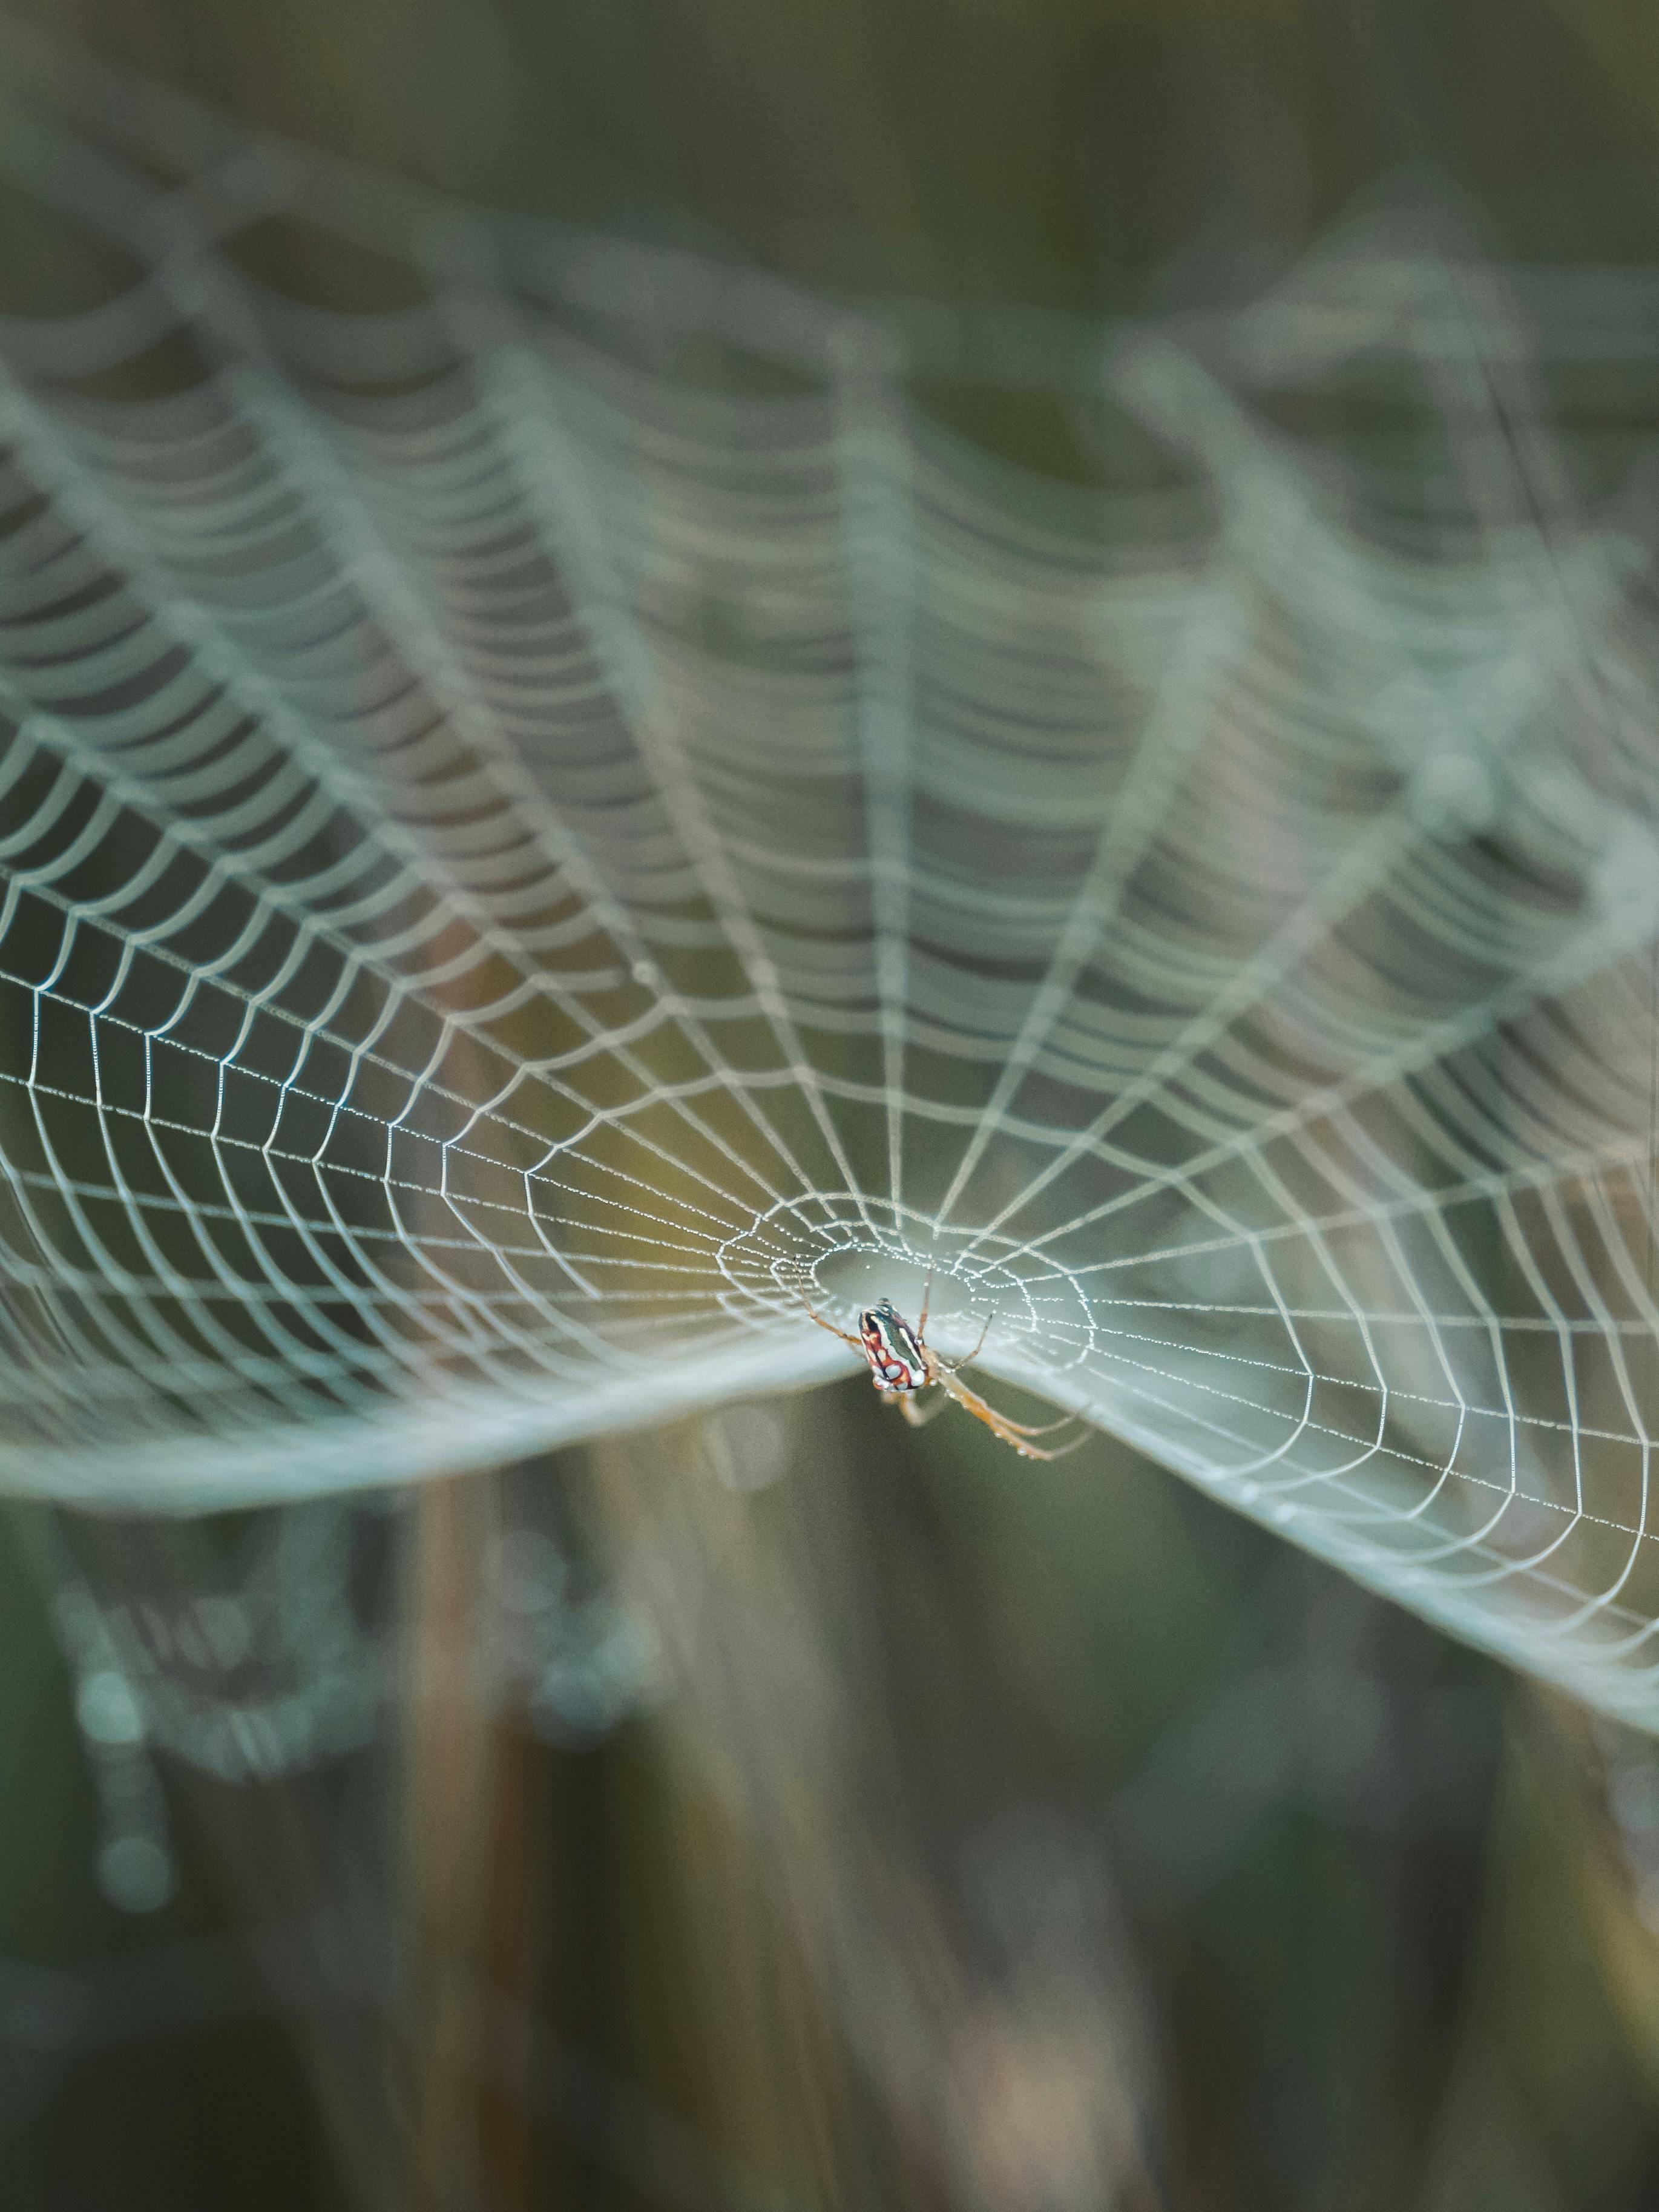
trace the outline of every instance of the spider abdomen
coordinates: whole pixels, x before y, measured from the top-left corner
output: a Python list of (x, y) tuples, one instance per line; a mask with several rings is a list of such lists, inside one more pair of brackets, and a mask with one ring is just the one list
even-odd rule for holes
[(926, 1387), (929, 1380), (927, 1359), (916, 1333), (886, 1300), (860, 1313), (860, 1340), (868, 1362), (874, 1387), (883, 1394), (914, 1392)]

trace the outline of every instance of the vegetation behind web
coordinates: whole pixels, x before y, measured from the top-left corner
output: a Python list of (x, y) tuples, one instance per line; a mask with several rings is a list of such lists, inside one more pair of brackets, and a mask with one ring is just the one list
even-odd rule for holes
[[(18, 2207), (701, 2205), (1624, 2208), (1655, 2199), (1659, 1771), (1645, 1743), (1548, 1698), (1109, 1441), (1036, 1474), (962, 1421), (909, 1436), (854, 1382), (415, 1493), (180, 1526), (13, 1510), (0, 1613), (0, 1731), (9, 1810), (0, 1827), (0, 2170)], [(1453, 204), (1484, 251), (1572, 266), (1653, 260), (1652, 60), (1613, 11), (1127, 9), (742, 11), (497, 10), (410, 4), (331, 12), (88, 14), (92, 41), (268, 125), (475, 198), (730, 248), (848, 294), (1093, 313), (1237, 301), (1372, 193)], [(960, 372), (933, 380), (927, 405), (975, 441), (1066, 482), (1157, 467), (1126, 431)], [(38, 313), (76, 269), (29, 259), (19, 213), (7, 306)], [(1362, 389), (1336, 402), (1335, 439), (1389, 443)], [(298, 249), (308, 281), (362, 306), (364, 274)]]

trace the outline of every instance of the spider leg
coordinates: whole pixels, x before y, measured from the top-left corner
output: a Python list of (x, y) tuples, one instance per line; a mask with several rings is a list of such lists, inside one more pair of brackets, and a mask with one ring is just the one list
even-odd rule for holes
[(942, 1392), (924, 1408), (917, 1406), (915, 1394), (907, 1392), (898, 1396), (899, 1409), (906, 1422), (915, 1429), (925, 1427), (950, 1401)]
[[(958, 1401), (983, 1418), (995, 1412), (986, 1401), (968, 1386), (954, 1379), (957, 1369), (933, 1358), (929, 1378)], [(996, 1413), (995, 1419), (1001, 1426), (1017, 1434), (1036, 1437), (1053, 1432), (1083, 1417), (1075, 1413), (1043, 1425), (1025, 1425), (1016, 1422), (1011, 1417)]]
[(1086, 1430), (1067, 1443), (1054, 1447), (1042, 1447), (1024, 1441), (1017, 1436), (1006, 1434), (994, 1420), (987, 1422), (995, 1434), (1024, 1457), (1044, 1462), (1052, 1462), (1065, 1456), (1089, 1440), (1090, 1431)]
[(1090, 1432), (1086, 1425), (1073, 1441), (1058, 1448), (1041, 1449), (1027, 1440), (1050, 1434), (1083, 1419), (1075, 1414), (1046, 1425), (1022, 1425), (1000, 1413), (947, 1370), (941, 1369), (937, 1377), (943, 1390), (1000, 1437), (1026, 1456), (1047, 1460), (1060, 1457), (1085, 1442)]
[(823, 1328), (838, 1336), (845, 1343), (863, 1355), (864, 1348), (860, 1338), (842, 1329), (819, 1315), (799, 1290), (793, 1290), (793, 1293), (802, 1305), (809, 1317)]
[(981, 1330), (980, 1338), (970, 1352), (953, 1362), (936, 1361), (937, 1365), (945, 1372), (954, 1374), (963, 1365), (971, 1364), (978, 1357), (995, 1316), (994, 1314), (988, 1316)]
[(925, 1341), (925, 1334), (931, 1299), (931, 1293), (937, 1267), (937, 1253), (931, 1261), (924, 1290), (924, 1296), (916, 1332), (918, 1342)]

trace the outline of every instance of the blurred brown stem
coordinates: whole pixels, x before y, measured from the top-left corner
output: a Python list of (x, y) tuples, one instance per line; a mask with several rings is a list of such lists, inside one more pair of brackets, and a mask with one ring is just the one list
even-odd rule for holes
[(492, 1997), (514, 1992), (533, 1951), (528, 1923), (532, 1893), (524, 1749), (493, 1712), (489, 1654), (489, 1557), (500, 1510), (497, 1482), (490, 1476), (427, 1485), (414, 1504), (409, 1571), (411, 1699), (402, 1799), (407, 1943), (403, 2035), (410, 2089), (410, 2212), (507, 2212), (530, 2201), (531, 2149), (522, 2100), (504, 2079), (515, 2057), (495, 2047)]

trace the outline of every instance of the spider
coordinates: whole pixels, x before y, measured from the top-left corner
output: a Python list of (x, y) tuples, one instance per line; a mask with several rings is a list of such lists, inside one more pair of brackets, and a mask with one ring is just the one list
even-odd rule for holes
[[(933, 1276), (930, 1268), (919, 1322), (914, 1330), (887, 1298), (860, 1312), (857, 1335), (843, 1330), (819, 1315), (799, 1289), (795, 1293), (812, 1321), (861, 1353), (868, 1364), (874, 1389), (882, 1398), (896, 1402), (907, 1422), (915, 1428), (923, 1426), (952, 1399), (1026, 1458), (1055, 1460), (1086, 1440), (1087, 1430), (1067, 1444), (1045, 1449), (1029, 1440), (1064, 1428), (1079, 1415), (1036, 1426), (1018, 1424), (994, 1409), (957, 1378), (957, 1369), (975, 1360), (990, 1328), (989, 1316), (972, 1352), (953, 1364), (943, 1361), (926, 1345), (925, 1337)], [(942, 1394), (925, 1410), (918, 1410), (915, 1401), (921, 1390), (936, 1384)]]

